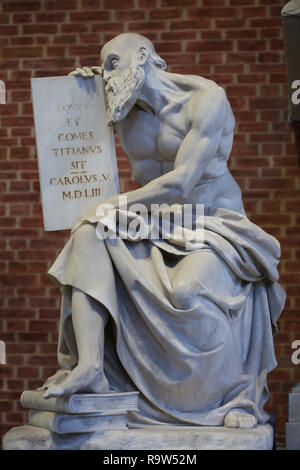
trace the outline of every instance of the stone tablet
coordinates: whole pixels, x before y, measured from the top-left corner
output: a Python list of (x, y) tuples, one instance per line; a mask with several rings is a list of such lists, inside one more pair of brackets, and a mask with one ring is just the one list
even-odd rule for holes
[(113, 132), (106, 124), (106, 112), (102, 77), (97, 76), (92, 80), (85, 80), (81, 77), (63, 76), (47, 78), (35, 78), (31, 80), (38, 159), (43, 211), (44, 225), (46, 231), (68, 229), (72, 226), (77, 217), (89, 207), (112, 195), (119, 193), (119, 187), (114, 138)]

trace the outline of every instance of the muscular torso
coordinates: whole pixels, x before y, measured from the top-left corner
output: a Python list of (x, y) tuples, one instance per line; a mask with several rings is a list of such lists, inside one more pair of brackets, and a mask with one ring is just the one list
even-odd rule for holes
[[(184, 89), (180, 90), (180, 79), (177, 94), (161, 110), (159, 114), (155, 114), (136, 105), (124, 119), (115, 126), (122, 147), (128, 156), (132, 169), (134, 178), (142, 185), (172, 170), (179, 147), (193, 124), (189, 118), (190, 114), (189, 110), (193, 97), (197, 92), (197, 99), (201, 98), (201, 91), (205, 92), (206, 87), (217, 86), (214, 83), (201, 77), (184, 77)], [(226, 116), (217, 150), (211, 158), (189, 198), (187, 202), (202, 203), (219, 207), (226, 207), (234, 210), (243, 211), (240, 189), (227, 168), (227, 162), (232, 147), (234, 124), (234, 118), (228, 101), (226, 101)]]

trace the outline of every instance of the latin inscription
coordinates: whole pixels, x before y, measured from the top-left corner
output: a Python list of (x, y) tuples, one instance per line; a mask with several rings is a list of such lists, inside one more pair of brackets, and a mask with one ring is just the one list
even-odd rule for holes
[(78, 216), (90, 206), (118, 192), (118, 180), (114, 141), (112, 131), (106, 127), (106, 114), (102, 78), (98, 77), (89, 82), (73, 77), (55, 77), (49, 78), (32, 80), (33, 97), (36, 137), (37, 141), (44, 219), (46, 229), (53, 230), (61, 228), (70, 228)]

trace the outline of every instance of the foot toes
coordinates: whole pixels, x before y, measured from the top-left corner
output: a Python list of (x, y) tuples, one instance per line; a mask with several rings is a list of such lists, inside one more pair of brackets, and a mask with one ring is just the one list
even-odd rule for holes
[(236, 417), (236, 416), (231, 413), (228, 413), (225, 418), (224, 421), (224, 423), (225, 427), (232, 428), (237, 428), (238, 426), (238, 421)]
[(239, 428), (243, 428), (247, 429), (252, 428), (257, 424), (257, 420), (254, 416), (251, 416), (247, 417), (241, 417), (239, 420)]
[(53, 397), (58, 397), (63, 395), (64, 393), (64, 389), (61, 387), (53, 386), (46, 390), (46, 391), (43, 396), (44, 398), (48, 398), (52, 396)]
[(248, 429), (252, 428), (257, 424), (257, 420), (256, 417), (246, 413), (247, 412), (242, 412), (235, 410), (233, 410), (228, 413), (225, 417), (224, 422), (224, 426), (230, 428), (235, 428)]

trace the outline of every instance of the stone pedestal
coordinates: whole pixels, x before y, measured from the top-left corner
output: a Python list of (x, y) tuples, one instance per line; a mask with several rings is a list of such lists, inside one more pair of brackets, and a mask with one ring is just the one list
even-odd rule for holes
[(273, 429), (271, 425), (266, 424), (250, 429), (230, 429), (223, 427), (203, 427), (155, 426), (117, 431), (113, 430), (93, 433), (59, 435), (43, 428), (27, 425), (13, 428), (3, 437), (3, 450), (10, 450), (137, 450), (268, 450), (273, 448)]
[(286, 424), (286, 450), (300, 450), (300, 383), (294, 387), (289, 395), (289, 420)]

